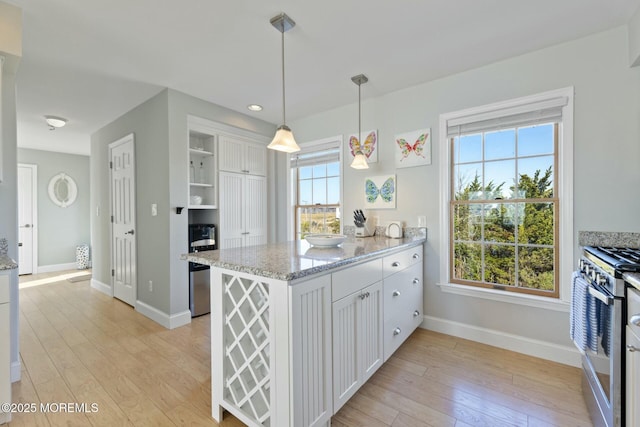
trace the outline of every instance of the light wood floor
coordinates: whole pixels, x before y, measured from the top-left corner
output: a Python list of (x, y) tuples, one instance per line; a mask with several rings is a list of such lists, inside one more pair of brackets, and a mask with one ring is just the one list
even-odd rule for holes
[[(25, 288), (20, 291), (20, 334), (22, 365), (22, 381), (13, 385), (13, 402), (32, 403), (98, 403), (98, 413), (47, 413), (15, 414), (10, 426), (87, 425), (118, 426), (207, 426), (216, 425), (211, 418), (209, 316), (198, 317), (188, 326), (167, 330), (120, 302), (90, 288), (88, 281), (74, 283), (63, 281)], [(580, 373), (577, 369), (461, 339), (419, 329), (332, 419), (333, 426), (456, 426), (591, 426), (580, 392)], [(221, 425), (243, 426), (229, 415)]]

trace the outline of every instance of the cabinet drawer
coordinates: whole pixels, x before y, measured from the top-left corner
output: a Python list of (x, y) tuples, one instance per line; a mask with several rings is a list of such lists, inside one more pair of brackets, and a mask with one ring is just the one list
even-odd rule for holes
[(638, 316), (640, 316), (640, 291), (632, 288), (628, 288), (627, 309), (627, 317), (628, 315), (627, 323), (631, 329), (636, 335), (640, 336), (640, 324), (631, 324), (631, 318), (635, 316), (634, 320), (638, 321)]
[(10, 286), (9, 275), (2, 274), (1, 276), (0, 274), (0, 304), (9, 302), (10, 298)]
[(383, 288), (384, 296), (384, 311), (385, 321), (396, 317), (401, 313), (405, 312), (415, 305), (416, 301), (422, 302), (422, 265), (416, 264), (411, 267), (400, 272), (392, 277), (385, 279)]
[(413, 265), (418, 264), (422, 265), (423, 251), (423, 246), (419, 245), (395, 254), (387, 256), (383, 258), (383, 269), (384, 277), (386, 277)]
[(343, 270), (336, 272), (332, 274), (332, 301), (336, 301), (365, 287), (382, 279), (382, 259), (376, 259), (371, 261), (348, 267)]
[(408, 337), (421, 323), (423, 319), (422, 310), (422, 302), (414, 306), (408, 307), (394, 318), (386, 320), (383, 327), (384, 339), (383, 344), (384, 346), (384, 361), (386, 361)]

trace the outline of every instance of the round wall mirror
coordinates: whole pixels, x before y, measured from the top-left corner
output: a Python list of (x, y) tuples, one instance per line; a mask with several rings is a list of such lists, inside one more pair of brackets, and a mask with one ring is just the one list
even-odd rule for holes
[(48, 187), (48, 193), (51, 200), (57, 205), (64, 208), (74, 203), (77, 196), (77, 186), (74, 179), (64, 173), (60, 173), (51, 178)]

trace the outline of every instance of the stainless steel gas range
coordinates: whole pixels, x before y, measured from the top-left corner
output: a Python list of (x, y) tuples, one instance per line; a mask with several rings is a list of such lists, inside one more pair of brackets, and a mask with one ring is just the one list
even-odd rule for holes
[[(574, 276), (574, 299), (580, 292), (580, 285), (585, 292), (586, 320), (582, 345), (583, 391), (594, 426), (617, 427), (625, 427), (624, 411), (625, 400), (624, 395), (624, 358), (626, 311), (625, 297), (626, 293), (623, 272), (640, 271), (640, 249), (585, 246), (579, 264), (579, 269)], [(575, 327), (572, 321), (572, 335)], [(572, 319), (576, 316), (572, 310)]]

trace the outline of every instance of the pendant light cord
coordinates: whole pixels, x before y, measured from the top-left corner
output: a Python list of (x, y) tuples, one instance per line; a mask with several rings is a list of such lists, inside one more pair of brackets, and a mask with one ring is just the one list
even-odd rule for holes
[(282, 98), (283, 120), (283, 125), (286, 125), (286, 121), (285, 98), (285, 68), (284, 35), (284, 24), (283, 22), (282, 35), (282, 39), (281, 43), (282, 51)]
[(359, 83), (358, 86), (358, 96), (359, 116), (359, 120), (358, 137), (358, 141), (360, 142), (360, 146), (361, 148), (363, 143), (361, 140), (361, 83)]

